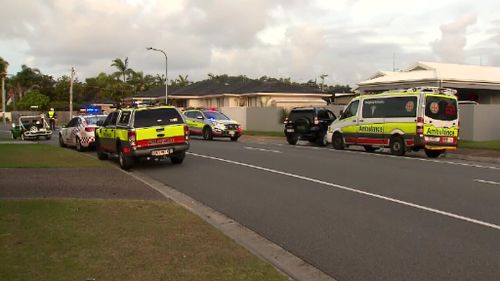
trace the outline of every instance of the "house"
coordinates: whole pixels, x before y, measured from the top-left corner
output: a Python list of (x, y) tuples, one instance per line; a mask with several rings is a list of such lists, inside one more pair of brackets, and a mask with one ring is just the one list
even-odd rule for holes
[(357, 89), (361, 94), (368, 93), (376, 93), (388, 90), (428, 86), (450, 88), (457, 90), (457, 96), (459, 100), (466, 100), (475, 101), (482, 104), (500, 104), (500, 67), (441, 63), (431, 62), (419, 62), (405, 70), (396, 72), (386, 71), (380, 71), (368, 79), (359, 83)]
[[(214, 78), (197, 82), (187, 86), (170, 91), (168, 97), (170, 104), (183, 108), (196, 107), (280, 107), (289, 108), (299, 106), (324, 106), (327, 104), (326, 100), (332, 95), (323, 93), (319, 89), (295, 84), (287, 83), (277, 80), (256, 80), (241, 76), (237, 77), (224, 76)], [(129, 98), (129, 102), (150, 102), (154, 100), (164, 101), (165, 97), (165, 88), (162, 87), (149, 90)]]

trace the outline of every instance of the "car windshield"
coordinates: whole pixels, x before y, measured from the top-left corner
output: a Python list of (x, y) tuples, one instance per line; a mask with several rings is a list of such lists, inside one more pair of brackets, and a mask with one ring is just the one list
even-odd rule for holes
[(138, 110), (135, 114), (135, 118), (134, 127), (146, 127), (167, 125), (176, 124), (180, 124), (184, 123), (183, 119), (175, 108), (159, 108), (158, 109)]
[(221, 112), (211, 111), (205, 111), (203, 112), (207, 119), (214, 120), (230, 120), (230, 118), (229, 118), (222, 113)]
[(96, 125), (98, 121), (102, 121), (103, 123), (107, 116), (103, 115), (98, 115), (100, 116), (93, 116), (85, 117), (85, 121), (86, 121), (88, 125)]
[(455, 99), (442, 97), (428, 96), (427, 95), (426, 100), (425, 115), (433, 119), (446, 121), (457, 120), (457, 102)]

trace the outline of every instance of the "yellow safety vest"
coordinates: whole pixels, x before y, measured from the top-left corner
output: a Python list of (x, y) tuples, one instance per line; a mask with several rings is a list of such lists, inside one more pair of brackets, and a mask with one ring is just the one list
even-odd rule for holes
[(55, 111), (49, 111), (48, 114), (49, 118), (53, 118), (55, 114)]

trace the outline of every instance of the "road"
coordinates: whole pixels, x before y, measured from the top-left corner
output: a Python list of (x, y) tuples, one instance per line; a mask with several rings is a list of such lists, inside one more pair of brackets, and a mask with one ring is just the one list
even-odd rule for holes
[(189, 155), (182, 165), (160, 164), (143, 164), (133, 169), (168, 185), (234, 219), (313, 265), (338, 280), (500, 280), (500, 165), (443, 159), (433, 160), (421, 157), (395, 157), (381, 153), (366, 153), (358, 151), (339, 151), (302, 144), (295, 146), (278, 143), (207, 141), (193, 139)]
[(384, 154), (372, 154), (355, 151), (340, 151), (303, 145), (295, 146), (267, 143), (192, 140), (191, 152), (182, 166), (152, 165), (140, 166), (135, 169), (159, 181), (163, 182), (234, 219), (315, 266), (338, 280), (500, 280), (500, 184), (500, 165), (475, 163), (464, 161), (431, 160), (418, 157), (394, 157)]

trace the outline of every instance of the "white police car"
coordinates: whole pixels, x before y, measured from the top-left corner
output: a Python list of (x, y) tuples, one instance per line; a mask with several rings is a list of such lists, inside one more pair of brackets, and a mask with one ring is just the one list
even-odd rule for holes
[(59, 143), (61, 147), (72, 146), (76, 147), (77, 151), (82, 151), (87, 148), (92, 147), (95, 143), (95, 131), (97, 127), (97, 122), (106, 120), (107, 115), (81, 115), (73, 118), (67, 124), (63, 126), (59, 133)]

